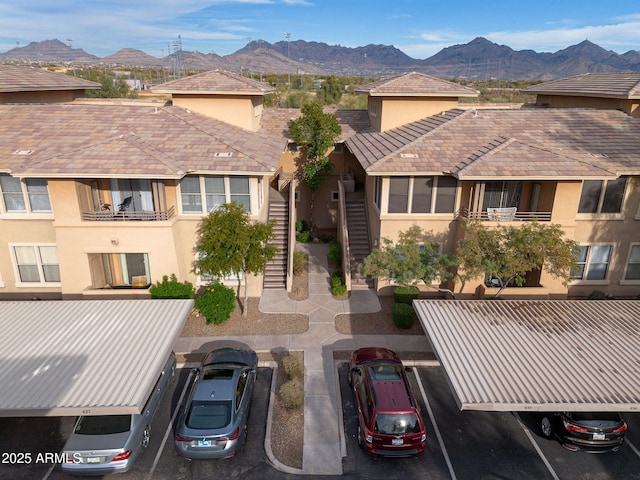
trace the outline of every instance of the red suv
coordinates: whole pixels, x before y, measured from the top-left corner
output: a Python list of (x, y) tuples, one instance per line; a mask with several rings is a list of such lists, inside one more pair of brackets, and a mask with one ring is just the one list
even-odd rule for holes
[(423, 454), (426, 446), (426, 433), (423, 421), (406, 375), (406, 371), (397, 355), (392, 351), (385, 348), (368, 347), (357, 350), (352, 353), (349, 364), (349, 383), (353, 387), (359, 414), (358, 443), (372, 456), (410, 456)]

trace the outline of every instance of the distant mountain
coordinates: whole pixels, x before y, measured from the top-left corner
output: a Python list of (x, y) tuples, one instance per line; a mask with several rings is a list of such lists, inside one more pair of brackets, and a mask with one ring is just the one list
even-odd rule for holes
[(640, 71), (640, 51), (630, 51), (620, 55), (612, 51), (608, 51), (587, 40), (554, 53), (539, 53), (532, 50), (514, 50), (508, 46), (496, 44), (479, 36), (468, 43), (445, 48), (432, 57), (421, 60), (412, 58), (393, 46), (371, 44), (366, 46), (353, 48), (316, 42), (296, 41), (280, 41), (273, 44), (260, 40), (251, 42), (232, 54), (223, 56), (178, 50), (163, 58), (156, 58), (134, 48), (125, 48), (109, 56), (100, 58), (56, 40), (33, 42), (24, 47), (19, 47), (0, 54), (0, 62), (70, 62), (89, 65), (98, 64), (129, 67), (161, 67), (192, 72), (219, 69), (248, 72), (255, 74), (280, 73), (315, 75), (329, 74), (374, 76), (413, 71), (419, 71), (443, 78), (548, 80), (586, 73), (624, 71)]

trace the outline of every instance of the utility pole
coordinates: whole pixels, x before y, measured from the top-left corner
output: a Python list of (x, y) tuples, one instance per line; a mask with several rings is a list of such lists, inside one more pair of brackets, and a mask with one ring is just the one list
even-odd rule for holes
[(291, 84), (290, 75), (290, 66), (291, 68), (290, 59), (290, 39), (291, 35), (289, 32), (285, 32), (284, 35), (287, 40), (287, 48), (288, 68), (288, 83), (287, 81), (288, 88), (288, 92), (289, 94), (290, 82)]

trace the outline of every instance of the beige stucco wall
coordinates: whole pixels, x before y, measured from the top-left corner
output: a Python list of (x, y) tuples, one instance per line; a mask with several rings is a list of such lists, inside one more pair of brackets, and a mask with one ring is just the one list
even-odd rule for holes
[[(263, 100), (263, 96), (235, 95), (194, 95), (172, 94), (173, 105), (191, 110), (191, 111), (252, 131), (257, 131), (260, 127), (260, 122)], [(256, 108), (259, 114), (256, 116)]]
[[(450, 109), (458, 107), (458, 97), (373, 97), (369, 96), (368, 101), (369, 117), (372, 128), (377, 131), (386, 131), (429, 116), (437, 114)], [(371, 112), (375, 109), (375, 113)]]
[(7, 103), (51, 103), (70, 102), (77, 98), (83, 98), (85, 95), (84, 90), (63, 90), (59, 91), (44, 91), (22, 92), (0, 92), (0, 104)]

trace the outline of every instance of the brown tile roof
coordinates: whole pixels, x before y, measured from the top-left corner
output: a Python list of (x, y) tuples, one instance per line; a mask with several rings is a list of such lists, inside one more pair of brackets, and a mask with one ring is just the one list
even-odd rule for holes
[(537, 94), (598, 97), (628, 99), (640, 99), (640, 72), (619, 72), (615, 73), (594, 73), (575, 76), (547, 82), (529, 87), (523, 90), (523, 92)]
[(263, 131), (252, 132), (172, 106), (65, 104), (48, 104), (44, 105), (0, 105), (0, 170), (26, 176), (88, 177), (140, 176), (148, 178), (171, 177), (179, 178), (187, 172), (211, 172), (268, 173), (275, 171), (286, 142)]
[(451, 82), (417, 72), (410, 72), (391, 77), (385, 78), (367, 85), (357, 88), (354, 92), (367, 94), (371, 96), (424, 96), (447, 97), (477, 97), (480, 93), (473, 89)]
[[(334, 113), (342, 129), (342, 133), (337, 141), (342, 142), (354, 135), (371, 129), (367, 111), (363, 110), (343, 110), (330, 107), (326, 107), (322, 110), (326, 113)], [(261, 120), (261, 127), (267, 131), (287, 138), (291, 140), (288, 130), (289, 123), (301, 116), (301, 110), (292, 108), (264, 108)]]
[(347, 140), (346, 145), (370, 174), (419, 174), (432, 175), (446, 172), (465, 179), (496, 178), (602, 178), (625, 174), (640, 174), (640, 119), (613, 110), (553, 109), (536, 110), (525, 109), (521, 110), (454, 110), (381, 133), (368, 133), (357, 135)]
[(54, 73), (38, 67), (20, 66), (2, 64), (0, 67), (0, 92), (18, 92), (41, 91), (72, 90), (93, 89), (97, 89), (101, 88), (101, 84), (67, 75), (66, 74)]
[(213, 70), (175, 80), (153, 87), (152, 91), (158, 93), (174, 93), (207, 94), (250, 95), (261, 95), (271, 93), (275, 91), (273, 87), (231, 72), (220, 70)]

